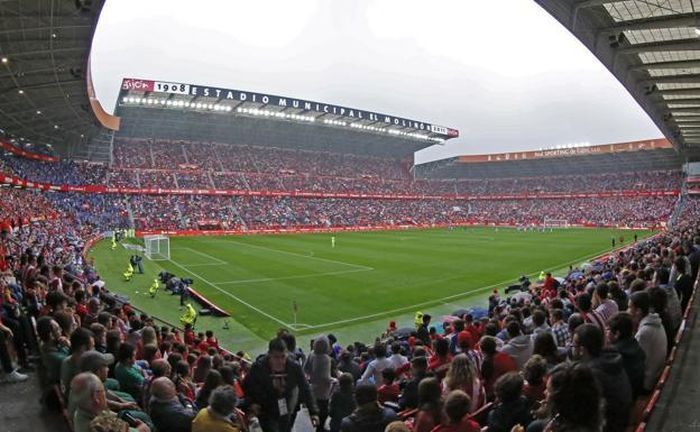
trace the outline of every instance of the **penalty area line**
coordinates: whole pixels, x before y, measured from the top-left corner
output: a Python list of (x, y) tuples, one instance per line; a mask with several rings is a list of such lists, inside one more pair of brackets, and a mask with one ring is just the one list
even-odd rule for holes
[(202, 264), (198, 264), (188, 265), (191, 266), (196, 266), (219, 265), (225, 265), (229, 264), (229, 263), (210, 255), (189, 247), (183, 247), (183, 249), (186, 249), (194, 253), (209, 259), (215, 263)]
[(279, 277), (263, 278), (251, 279), (237, 280), (221, 282), (216, 283), (216, 285), (231, 285), (248, 283), (252, 283), (274, 281), (298, 279), (302, 279), (345, 274), (374, 271), (372, 269), (350, 269), (352, 270), (347, 270), (332, 272), (328, 272), (309, 274), (291, 276)]
[(285, 322), (270, 314), (256, 307), (240, 298), (229, 292), (224, 290), (200, 275), (188, 269), (184, 266), (171, 259), (167, 261), (169, 261), (178, 267), (187, 272), (198, 278), (204, 282), (218, 291), (232, 298), (242, 304), (264, 316), (282, 325), (287, 328), (294, 330), (294, 329), (290, 324)]
[(267, 247), (253, 244), (245, 243), (232, 240), (221, 240), (227, 243), (232, 243), (253, 248), (256, 248), (268, 251), (309, 259), (343, 265), (360, 269), (368, 270), (374, 270), (373, 267), (361, 265), (314, 256), (305, 255), (293, 252), (277, 249)]

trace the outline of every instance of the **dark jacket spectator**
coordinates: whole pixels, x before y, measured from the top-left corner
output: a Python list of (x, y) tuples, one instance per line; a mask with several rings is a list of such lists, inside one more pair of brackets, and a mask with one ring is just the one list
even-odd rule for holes
[(244, 407), (254, 411), (259, 411), (259, 419), (263, 430), (277, 430), (281, 432), (290, 431), (292, 427), (292, 415), (296, 410), (299, 403), (304, 403), (307, 407), (312, 418), (316, 416), (318, 412), (315, 399), (308, 383), (300, 366), (288, 356), (286, 346), (280, 338), (270, 341), (268, 353), (257, 360), (246, 375), (242, 385), (245, 396)]
[(419, 403), (418, 396), (418, 388), (420, 381), (426, 377), (427, 369), (427, 358), (420, 356), (422, 357), (414, 357), (411, 361), (412, 379), (406, 383), (404, 390), (399, 399), (399, 405), (401, 409), (413, 408), (417, 408)]
[(353, 413), (342, 420), (340, 428), (341, 432), (384, 432), (387, 425), (393, 421), (398, 420), (396, 413), (390, 409), (379, 406), (377, 398), (376, 386), (362, 384), (357, 386), (355, 396), (357, 407)]
[(610, 340), (613, 348), (619, 352), (622, 357), (623, 366), (629, 378), (634, 398), (640, 396), (644, 391), (643, 386), (644, 382), (645, 364), (645, 354), (637, 341), (634, 337), (634, 324), (631, 316), (627, 313), (622, 312), (613, 317), (609, 323), (610, 335)]
[(624, 368), (621, 355), (612, 348), (604, 348), (604, 337), (599, 327), (593, 324), (583, 324), (576, 329), (573, 341), (575, 358), (579, 359), (592, 370), (595, 377), (601, 387), (605, 403), (605, 432), (624, 432), (628, 424), (629, 417), (633, 402), (631, 385)]
[(152, 396), (149, 405), (151, 418), (158, 431), (179, 432), (190, 432), (192, 422), (196, 414), (190, 401), (178, 396), (174, 383), (168, 378), (162, 377), (155, 379), (151, 385), (151, 392)]
[(347, 373), (343, 373), (339, 378), (339, 390), (333, 393), (330, 400), (329, 413), (330, 419), (330, 432), (337, 432), (340, 430), (341, 422), (344, 418), (352, 414), (356, 407), (353, 391), (353, 385), (355, 380), (351, 374)]
[(497, 406), (488, 414), (488, 430), (491, 432), (510, 432), (513, 426), (520, 424), (525, 427), (529, 424), (532, 419), (530, 412), (530, 403), (522, 393), (524, 382), (523, 378), (516, 372), (509, 372), (498, 379), (495, 386), (495, 391), (497, 398)]

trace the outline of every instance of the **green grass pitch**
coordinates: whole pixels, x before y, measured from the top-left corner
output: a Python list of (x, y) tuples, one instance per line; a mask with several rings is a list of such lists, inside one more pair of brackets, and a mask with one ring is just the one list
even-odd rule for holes
[[(399, 319), (401, 323), (410, 324), (413, 312), (441, 306), (446, 310), (469, 305), (485, 305), (482, 299), (495, 287), (503, 287), (513, 282), (522, 274), (537, 274), (542, 270), (561, 270), (611, 250), (611, 237), (624, 236), (627, 245), (632, 239), (634, 232), (605, 229), (564, 229), (545, 232), (487, 228), (457, 228), (323, 234), (261, 235), (219, 237), (189, 237), (171, 238), (171, 261), (144, 261), (146, 275), (136, 275), (131, 282), (124, 282), (121, 277), (132, 251), (121, 247), (110, 251), (110, 241), (99, 242), (91, 253), (98, 269), (111, 290), (129, 296), (134, 305), (156, 316), (174, 323), (179, 322), (178, 298), (162, 290), (154, 300), (145, 294), (154, 276), (163, 269), (180, 276), (194, 278), (194, 288), (232, 315), (229, 332), (219, 338), (235, 346), (257, 347), (280, 327), (289, 327), (301, 335), (363, 327), (371, 333), (380, 334), (387, 319)], [(203, 317), (199, 327), (221, 328), (221, 319)], [(294, 301), (299, 306), (295, 322), (293, 305)], [(640, 239), (652, 233), (639, 231)], [(335, 247), (330, 244), (333, 236), (337, 239)]]

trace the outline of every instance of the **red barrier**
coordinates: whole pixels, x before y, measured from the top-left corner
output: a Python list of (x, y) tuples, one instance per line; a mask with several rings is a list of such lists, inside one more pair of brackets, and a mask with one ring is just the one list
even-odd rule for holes
[(11, 143), (0, 138), (0, 148), (10, 152), (18, 156), (29, 159), (42, 161), (47, 162), (58, 162), (59, 158), (51, 156), (38, 153), (31, 152), (20, 148), (15, 146)]
[(334, 193), (293, 191), (278, 191), (264, 190), (258, 191), (240, 190), (143, 188), (108, 187), (104, 185), (56, 185), (25, 180), (10, 174), (2, 174), (0, 178), (0, 183), (33, 189), (62, 192), (126, 194), (144, 195), (201, 195), (224, 196), (251, 196), (274, 197), (366, 199), (401, 199), (414, 200), (419, 199), (476, 201), (474, 200), (546, 199), (597, 198), (627, 197), (676, 196), (681, 192), (677, 190), (656, 191), (652, 190), (627, 190), (612, 192), (586, 193), (553, 193), (531, 194), (489, 195), (434, 195)]
[[(384, 231), (429, 228), (470, 227), (496, 227), (513, 228), (517, 225), (502, 223), (487, 223), (471, 221), (466, 221), (461, 223), (445, 224), (413, 224), (337, 227), (312, 227), (278, 228), (251, 229), (247, 230), (238, 229), (234, 230), (136, 230), (136, 236), (139, 237), (154, 235), (165, 235), (179, 237), (202, 236), (243, 235), (260, 234), (283, 234), (316, 233), (351, 232)], [(659, 225), (624, 227), (626, 226), (583, 224), (585, 225), (570, 224), (570, 226), (576, 228), (607, 228), (628, 229), (632, 230), (637, 229), (661, 229)], [(607, 254), (597, 258), (596, 259), (604, 258)]]

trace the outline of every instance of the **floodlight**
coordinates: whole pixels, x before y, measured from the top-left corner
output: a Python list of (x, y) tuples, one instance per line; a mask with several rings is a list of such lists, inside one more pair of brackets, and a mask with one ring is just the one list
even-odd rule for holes
[(1, 61), (3, 64), (7, 64), (9, 60), (7, 57), (2, 57)]
[(700, 28), (698, 27), (697, 27), (694, 29), (697, 36), (700, 37)]
[(24, 90), (20, 89), (19, 88), (18, 92), (20, 95), (24, 94)]

